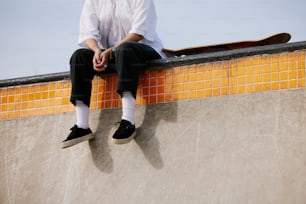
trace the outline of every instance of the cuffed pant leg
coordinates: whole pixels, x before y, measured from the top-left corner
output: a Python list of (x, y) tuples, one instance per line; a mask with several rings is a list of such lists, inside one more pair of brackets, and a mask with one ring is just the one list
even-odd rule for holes
[(72, 86), (71, 93), (70, 101), (75, 105), (76, 104), (76, 100), (78, 100), (83, 101), (89, 108), (90, 102), (91, 93), (92, 85), (92, 80), (95, 74), (92, 61), (94, 54), (94, 52), (88, 49), (79, 49), (75, 51), (71, 57), (70, 62), (70, 73)]
[(118, 79), (117, 92), (122, 96), (123, 91), (128, 91), (132, 93), (133, 97), (136, 98), (137, 88), (138, 84), (139, 72), (141, 69), (145, 68), (146, 61), (157, 59), (160, 59), (161, 57), (154, 49), (146, 45), (140, 43), (132, 42), (125, 42), (116, 50), (115, 57), (115, 67), (118, 75)]

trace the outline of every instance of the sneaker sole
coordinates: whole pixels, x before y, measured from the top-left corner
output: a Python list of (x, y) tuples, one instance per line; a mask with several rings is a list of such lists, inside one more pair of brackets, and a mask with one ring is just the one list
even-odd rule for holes
[(64, 142), (62, 142), (62, 148), (65, 148), (70, 147), (82, 142), (93, 139), (94, 137), (94, 136), (91, 132), (91, 134), (86, 135), (82, 137), (74, 139)]
[(130, 142), (136, 135), (136, 129), (133, 134), (129, 137), (124, 139), (118, 139), (112, 138), (113, 143), (116, 144), (126, 144)]

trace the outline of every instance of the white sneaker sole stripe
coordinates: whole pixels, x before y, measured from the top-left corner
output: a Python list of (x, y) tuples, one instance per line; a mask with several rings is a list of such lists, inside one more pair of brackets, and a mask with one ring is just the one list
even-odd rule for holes
[(118, 144), (126, 144), (130, 142), (136, 135), (136, 129), (131, 136), (127, 138), (122, 139), (118, 139), (112, 138), (113, 143)]

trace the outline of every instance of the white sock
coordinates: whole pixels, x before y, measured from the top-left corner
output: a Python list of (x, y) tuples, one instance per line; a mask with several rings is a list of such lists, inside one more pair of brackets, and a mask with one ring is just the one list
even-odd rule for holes
[(123, 111), (122, 119), (126, 120), (130, 122), (134, 125), (135, 123), (135, 99), (132, 94), (131, 92), (123, 92), (122, 95), (122, 113)]
[(76, 120), (77, 120), (76, 124), (79, 128), (88, 129), (89, 127), (89, 107), (82, 102), (83, 101), (76, 100), (75, 110), (76, 112)]

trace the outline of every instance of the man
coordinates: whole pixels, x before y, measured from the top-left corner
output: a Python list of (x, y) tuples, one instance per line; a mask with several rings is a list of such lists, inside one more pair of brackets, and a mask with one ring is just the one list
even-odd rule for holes
[(89, 127), (89, 111), (92, 82), (94, 75), (108, 71), (108, 67), (109, 63), (113, 63), (118, 76), (117, 94), (120, 94), (122, 101), (122, 115), (120, 125), (113, 137), (113, 141), (118, 144), (122, 144), (127, 143), (133, 139), (136, 133), (135, 122), (135, 103), (138, 81), (140, 65), (147, 61), (161, 58), (165, 55), (161, 52), (162, 44), (156, 32), (156, 13), (153, 0), (85, 0), (80, 20), (79, 45), (84, 48), (76, 50), (70, 60), (72, 89), (70, 101), (75, 105), (76, 115), (76, 124), (71, 128), (71, 132), (62, 144), (63, 149), (95, 137)]

